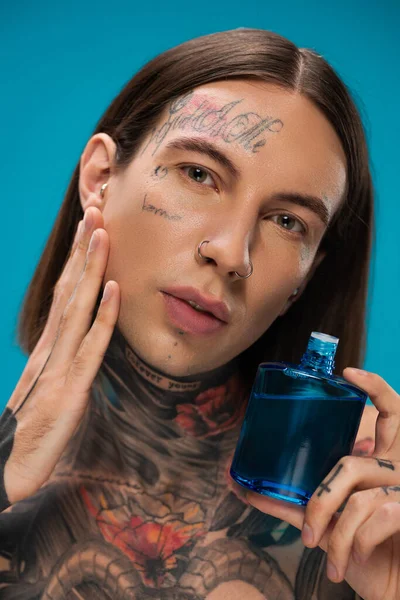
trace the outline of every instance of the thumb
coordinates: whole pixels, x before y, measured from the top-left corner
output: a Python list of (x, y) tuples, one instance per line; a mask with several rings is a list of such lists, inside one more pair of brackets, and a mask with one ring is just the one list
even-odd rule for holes
[[(305, 516), (305, 507), (295, 505), (289, 502), (276, 499), (249, 491), (246, 495), (246, 499), (248, 503), (262, 512), (268, 514), (288, 523), (300, 530), (303, 528)], [(328, 548), (328, 543), (330, 535), (340, 515), (336, 513), (332, 518), (327, 528), (318, 545), (326, 552)]]
[(305, 508), (286, 501), (280, 500), (250, 491), (246, 493), (246, 501), (254, 507), (263, 512), (286, 522), (301, 530), (303, 526), (305, 513)]

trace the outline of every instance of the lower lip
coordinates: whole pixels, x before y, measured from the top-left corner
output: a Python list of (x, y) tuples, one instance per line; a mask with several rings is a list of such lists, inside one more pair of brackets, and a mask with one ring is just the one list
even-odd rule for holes
[(174, 325), (189, 333), (198, 334), (208, 334), (213, 333), (221, 329), (226, 323), (207, 313), (200, 312), (191, 307), (187, 302), (183, 300), (163, 292), (163, 296), (165, 300), (166, 308), (170, 319)]

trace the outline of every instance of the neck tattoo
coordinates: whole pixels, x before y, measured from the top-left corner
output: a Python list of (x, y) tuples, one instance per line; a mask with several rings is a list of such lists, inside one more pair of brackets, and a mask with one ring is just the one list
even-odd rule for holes
[[(165, 482), (178, 482), (185, 487), (186, 480), (189, 492), (194, 480), (199, 480), (198, 493), (214, 494), (215, 478), (209, 478), (210, 470), (218, 470), (221, 464), (225, 465), (234, 450), (247, 402), (248, 392), (239, 375), (236, 360), (213, 371), (193, 376), (193, 382), (189, 377), (171, 378), (145, 363), (129, 346), (120, 331), (116, 329), (92, 388), (92, 401), (84, 421), (74, 437), (57, 470), (60, 476), (78, 472), (89, 476), (93, 474), (137, 482), (145, 486), (163, 486)], [(207, 479), (210, 486), (204, 484)]]

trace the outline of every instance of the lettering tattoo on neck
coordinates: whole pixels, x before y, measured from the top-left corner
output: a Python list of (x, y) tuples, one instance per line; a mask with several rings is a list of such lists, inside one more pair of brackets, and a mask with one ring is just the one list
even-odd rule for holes
[(163, 217), (167, 219), (167, 220), (174, 221), (181, 220), (183, 217), (180, 215), (175, 215), (170, 213), (164, 209), (158, 208), (151, 204), (147, 203), (146, 202), (147, 194), (145, 194), (142, 206), (142, 211), (152, 212), (154, 215), (158, 215)]
[(136, 370), (139, 373), (148, 381), (156, 385), (160, 388), (167, 390), (171, 390), (179, 392), (192, 391), (199, 389), (200, 385), (200, 381), (196, 382), (190, 382), (184, 383), (171, 379), (159, 374), (142, 362), (140, 358), (126, 345), (125, 354), (128, 361)]
[(240, 113), (233, 116), (232, 111), (242, 102), (243, 98), (220, 106), (209, 97), (191, 91), (170, 103), (168, 117), (158, 128), (154, 127), (147, 144), (143, 147), (142, 155), (151, 143), (155, 146), (152, 155), (154, 155), (168, 134), (172, 131), (179, 130), (183, 131), (190, 130), (206, 133), (211, 137), (219, 139), (228, 144), (236, 142), (242, 146), (248, 153), (257, 153), (267, 142), (266, 136), (275, 134), (280, 132), (283, 126), (283, 121), (272, 116), (261, 117), (258, 113), (250, 111)]
[(337, 469), (329, 480), (325, 482), (323, 482), (319, 485), (320, 490), (317, 494), (319, 498), (323, 493), (325, 490), (328, 494), (332, 491), (330, 487), (329, 486), (332, 482), (337, 476), (343, 467), (343, 464), (340, 463), (337, 467)]

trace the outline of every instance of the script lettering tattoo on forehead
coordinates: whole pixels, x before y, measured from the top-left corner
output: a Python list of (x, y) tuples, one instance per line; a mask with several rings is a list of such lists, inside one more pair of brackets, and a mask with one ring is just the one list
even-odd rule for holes
[(142, 155), (152, 142), (154, 146), (153, 156), (170, 132), (176, 130), (191, 130), (206, 133), (211, 137), (220, 139), (228, 144), (235, 142), (240, 144), (245, 150), (251, 153), (257, 153), (261, 147), (265, 145), (268, 136), (278, 133), (283, 128), (283, 121), (272, 116), (261, 117), (258, 113), (251, 111), (233, 115), (232, 110), (241, 103), (243, 99), (236, 100), (220, 106), (210, 98), (192, 91), (171, 102), (169, 106), (169, 113), (167, 118), (158, 128), (154, 126), (149, 140), (143, 149)]

